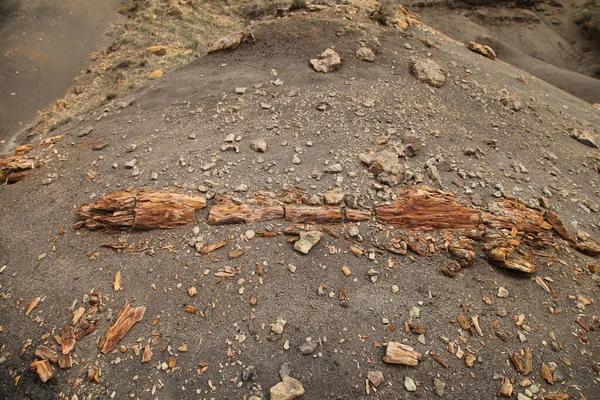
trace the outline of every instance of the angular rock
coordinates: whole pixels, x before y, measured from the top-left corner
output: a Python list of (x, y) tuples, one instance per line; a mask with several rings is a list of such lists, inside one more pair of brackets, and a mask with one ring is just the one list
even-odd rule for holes
[(244, 31), (239, 31), (230, 34), (226, 36), (220, 38), (212, 45), (208, 51), (209, 54), (212, 53), (223, 50), (232, 50), (238, 47), (241, 43), (245, 36)]
[(149, 54), (159, 56), (163, 56), (167, 54), (167, 47), (165, 46), (151, 46), (146, 48), (146, 53)]
[(309, 231), (305, 232), (300, 232), (300, 239), (294, 243), (294, 249), (304, 254), (308, 254), (313, 247), (322, 239), (323, 233), (319, 231)]
[(595, 135), (590, 132), (586, 130), (571, 129), (569, 132), (570, 136), (576, 139), (581, 143), (587, 146), (594, 148), (599, 148), (600, 141), (597, 135)]
[(317, 348), (319, 343), (312, 341), (308, 342), (306, 342), (301, 345), (299, 349), (302, 354), (305, 355), (309, 355), (313, 353)]
[(251, 147), (254, 151), (262, 153), (265, 153), (267, 150), (267, 144), (265, 140), (261, 139), (257, 139), (253, 140)]
[(270, 388), (270, 400), (292, 400), (297, 398), (303, 396), (305, 392), (301, 382), (295, 379), (288, 376), (284, 376), (283, 381)]
[(434, 389), (436, 393), (439, 397), (443, 397), (445, 393), (446, 383), (442, 381), (442, 380), (438, 378), (434, 378)]
[(384, 382), (384, 377), (382, 372), (380, 371), (368, 371), (367, 376), (368, 379), (375, 388), (377, 388), (380, 384)]
[(317, 59), (311, 59), (310, 62), (314, 70), (318, 72), (329, 73), (334, 71), (340, 67), (341, 63), (341, 58), (337, 52), (330, 48), (321, 53)]
[(326, 204), (329, 205), (339, 205), (343, 201), (345, 194), (345, 192), (338, 188), (330, 190), (329, 190), (324, 193), (324, 199)]
[(434, 61), (430, 59), (421, 59), (412, 64), (411, 70), (414, 76), (420, 81), (429, 85), (433, 87), (441, 87), (445, 82), (446, 78), (440, 66)]
[(404, 386), (407, 391), (412, 392), (416, 391), (417, 389), (416, 385), (413, 379), (407, 376), (406, 375), (404, 382)]
[(356, 57), (364, 61), (373, 62), (375, 59), (375, 55), (373, 51), (370, 48), (366, 47), (360, 47), (356, 52)]

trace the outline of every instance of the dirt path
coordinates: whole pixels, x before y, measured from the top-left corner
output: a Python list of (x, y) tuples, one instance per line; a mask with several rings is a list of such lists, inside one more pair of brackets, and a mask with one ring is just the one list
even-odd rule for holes
[(2, 57), (0, 64), (0, 140), (7, 141), (18, 131), (27, 125), (39, 109), (45, 108), (54, 100), (61, 97), (77, 75), (88, 66), (90, 53), (104, 47), (110, 39), (104, 33), (110, 25), (119, 21), (121, 17), (116, 11), (122, 0), (7, 0), (0, 7), (0, 53)]

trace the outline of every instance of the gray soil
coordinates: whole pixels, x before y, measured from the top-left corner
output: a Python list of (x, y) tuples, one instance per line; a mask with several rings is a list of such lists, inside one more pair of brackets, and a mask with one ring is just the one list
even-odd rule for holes
[(116, 12), (122, 0), (3, 0), (0, 6), (0, 53), (2, 57), (0, 68), (0, 141), (8, 141), (17, 132), (26, 127), (35, 116), (37, 111), (47, 107), (55, 100), (62, 97), (77, 75), (86, 69), (90, 62), (89, 57), (92, 52), (101, 50), (109, 44), (110, 40), (105, 34), (110, 25), (118, 22), (122, 17)]
[[(81, 116), (52, 133), (66, 136), (43, 156), (48, 163), (23, 182), (0, 188), (0, 276), (0, 361), (0, 398), (48, 399), (63, 394), (66, 398), (169, 399), (182, 398), (217, 399), (268, 398), (269, 388), (280, 381), (279, 370), (285, 364), (306, 389), (305, 399), (360, 399), (437, 398), (432, 383), (435, 377), (447, 383), (444, 399), (495, 398), (502, 375), (512, 379), (519, 394), (568, 393), (571, 398), (599, 398), (598, 374), (598, 275), (587, 271), (599, 261), (563, 247), (539, 249), (556, 257), (534, 257), (539, 276), (551, 278), (559, 295), (554, 299), (528, 276), (503, 270), (481, 259), (453, 280), (440, 272), (449, 259), (443, 254), (427, 257), (394, 255), (376, 250), (374, 244), (384, 241), (385, 230), (373, 221), (359, 224), (362, 240), (354, 244), (374, 253), (373, 259), (355, 257), (348, 250), (354, 239), (326, 237), (306, 256), (295, 252), (286, 237), (241, 239), (247, 229), (281, 232), (287, 225), (282, 222), (216, 227), (205, 224), (206, 210), (197, 214), (199, 235), (192, 234), (192, 226), (168, 231), (96, 232), (72, 229), (77, 205), (129, 187), (176, 188), (195, 193), (205, 185), (211, 194), (228, 193), (243, 200), (260, 190), (278, 192), (287, 186), (300, 186), (313, 195), (338, 186), (365, 207), (391, 200), (395, 189), (377, 183), (357, 157), (368, 148), (390, 149), (409, 133), (425, 144), (416, 157), (403, 159), (404, 169), (424, 178), (423, 183), (458, 193), (466, 201), (480, 198), (483, 208), (500, 188), (530, 204), (548, 191), (550, 205), (570, 227), (599, 238), (599, 177), (588, 158), (595, 152), (567, 135), (570, 128), (598, 130), (600, 120), (594, 107), (502, 61), (489, 60), (444, 37), (414, 27), (403, 33), (382, 27), (358, 14), (347, 20), (332, 11), (290, 17), (254, 27), (255, 43), (207, 56), (135, 92), (119, 106), (116, 102)], [(41, 338), (70, 322), (73, 301), (80, 307), (94, 288), (101, 290), (105, 309), (99, 328), (76, 345), (72, 370), (60, 370), (44, 385), (29, 368), (38, 344), (58, 348), (51, 337)], [(147, 307), (146, 316), (120, 341), (124, 351), (99, 357), (96, 343), (127, 300)], [(412, 60), (430, 57), (445, 69), (447, 82), (438, 90), (416, 80), (409, 69)], [(417, 367), (384, 364), (382, 344), (392, 340), (407, 343), (424, 355)], [(330, 75), (314, 72), (307, 61), (332, 45), (344, 60), (341, 68)], [(512, 353), (528, 347), (533, 350), (532, 386), (518, 386), (522, 379), (508, 360)], [(469, 337), (454, 321), (461, 314), (479, 316), (484, 337)], [(209, 242), (228, 241), (227, 247), (204, 257), (187, 244), (196, 235)], [(446, 351), (445, 337), (479, 357), (473, 367)], [(130, 245), (148, 243), (146, 251), (118, 253), (101, 245), (121, 238)], [(365, 379), (369, 370), (380, 370), (386, 379), (375, 392), (365, 395)], [(154, 354), (152, 362), (143, 365), (131, 346), (151, 343)], [(427, 327), (424, 344), (403, 330), (405, 320)], [(354, 57), (360, 42), (374, 48), (376, 60), (369, 64)], [(554, 386), (540, 377), (542, 363), (557, 363)], [(219, 150), (228, 134), (239, 136), (239, 153)], [(215, 274), (225, 266), (240, 267), (235, 279), (219, 281)], [(498, 102), (507, 93), (521, 100), (522, 108), (515, 112)], [(428, 163), (440, 166), (442, 183), (431, 182), (424, 168)], [(312, 355), (302, 355), (298, 348), (309, 337), (320, 344)], [(513, 318), (522, 314), (528, 328), (521, 343)], [(595, 329), (587, 332), (587, 344), (578, 337), (577, 317)], [(260, 137), (270, 146), (265, 154), (254, 152), (249, 145)], [(270, 327), (279, 317), (288, 321), (282, 334), (271, 333)], [(247, 249), (243, 257), (228, 261), (227, 252), (238, 246)], [(87, 381), (87, 370), (101, 367), (100, 383)], [(581, 309), (571, 297), (581, 294), (595, 301)], [(436, 350), (450, 365), (446, 370), (433, 360), (429, 351)], [(491, 326), (498, 319), (508, 341), (499, 340)], [(119, 270), (123, 275), (122, 291), (113, 292), (113, 279)], [(344, 166), (341, 173), (322, 173), (326, 166), (338, 162)], [(26, 317), (27, 304), (38, 295), (44, 300)], [(415, 393), (404, 390), (407, 375), (419, 383)], [(109, 147), (93, 152), (90, 144), (105, 139)], [(185, 305), (194, 305), (205, 317), (186, 313)], [(466, 147), (482, 149), (475, 158), (463, 154)], [(426, 35), (441, 48), (427, 48), (421, 41)], [(175, 369), (161, 367), (171, 356), (178, 360)], [(496, 297), (500, 285), (509, 290), (508, 298)], [(374, 284), (366, 273), (372, 268), (380, 274)], [(200, 293), (191, 299), (185, 291), (194, 285)], [(137, 169), (125, 169), (124, 163), (136, 158)], [(339, 270), (345, 264), (353, 271), (348, 278)], [(241, 183), (249, 186), (249, 192), (233, 192)], [(338, 301), (338, 292), (345, 288), (348, 300)], [(408, 314), (415, 306), (421, 310), (418, 318)], [(94, 128), (87, 137), (76, 136), (89, 127)], [(213, 161), (217, 165), (205, 172), (201, 167)], [(254, 307), (249, 302), (251, 293), (259, 299)], [(236, 94), (237, 87), (247, 87), (245, 95)], [(324, 297), (318, 294), (319, 285), (326, 285)], [(264, 276), (257, 275), (257, 265), (264, 266)], [(201, 362), (208, 363), (208, 370), (199, 372)], [(389, 135), (388, 145), (375, 143)], [(19, 355), (28, 338), (33, 342)], [(302, 161), (293, 165), (294, 154)], [(187, 352), (176, 350), (185, 343)]]

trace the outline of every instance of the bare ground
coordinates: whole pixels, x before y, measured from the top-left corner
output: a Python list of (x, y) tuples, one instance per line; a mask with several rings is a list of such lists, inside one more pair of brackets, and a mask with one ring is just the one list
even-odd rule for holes
[[(365, 241), (354, 243), (375, 255), (373, 260), (352, 256), (347, 239), (326, 237), (306, 256), (296, 253), (283, 237), (241, 240), (246, 229), (282, 231), (284, 223), (219, 227), (204, 224), (206, 211), (198, 214), (199, 236), (210, 243), (225, 239), (229, 245), (211, 256), (201, 256), (187, 243), (194, 235), (191, 227), (165, 231), (133, 232), (92, 232), (72, 229), (77, 205), (127, 187), (175, 188), (233, 194), (242, 200), (259, 190), (281, 191), (285, 186), (299, 186), (316, 195), (336, 186), (368, 205), (391, 200), (394, 189), (376, 182), (356, 156), (367, 148), (388, 149), (410, 133), (425, 144), (416, 157), (403, 160), (404, 168), (417, 177), (434, 186), (423, 167), (429, 163), (441, 167), (442, 187), (485, 206), (499, 189), (535, 205), (545, 188), (551, 205), (570, 226), (598, 238), (598, 173), (592, 168), (594, 151), (567, 135), (570, 128), (598, 130), (598, 112), (588, 104), (500, 61), (491, 61), (425, 28), (413, 27), (404, 33), (377, 25), (360, 14), (349, 20), (329, 11), (305, 15), (299, 13), (254, 28), (256, 43), (202, 58), (131, 94), (132, 104), (123, 109), (114, 101), (54, 131), (66, 137), (43, 155), (48, 163), (23, 182), (2, 188), (0, 263), (2, 340), (0, 393), (17, 398), (44, 399), (59, 396), (134, 398), (268, 398), (268, 389), (281, 380), (277, 373), (284, 362), (305, 388), (307, 399), (406, 398), (436, 398), (432, 382), (436, 376), (448, 385), (443, 398), (495, 398), (501, 375), (511, 379), (522, 396), (536, 389), (526, 384), (508, 360), (513, 352), (529, 347), (534, 353), (531, 381), (543, 394), (564, 393), (571, 398), (598, 398), (598, 277), (596, 260), (560, 246), (543, 250), (557, 258), (535, 257), (540, 276), (551, 278), (559, 295), (554, 299), (528, 276), (507, 272), (481, 259), (453, 280), (440, 273), (448, 257), (399, 256), (374, 250), (385, 230), (373, 221), (358, 226)], [(70, 322), (74, 299), (79, 307), (94, 288), (101, 291), (105, 308), (97, 331), (80, 341), (74, 352), (75, 365), (44, 384), (29, 369), (37, 345), (57, 346), (46, 334)], [(146, 316), (122, 339), (123, 351), (99, 357), (96, 343), (127, 300), (147, 307)], [(412, 59), (430, 56), (446, 70), (447, 82), (436, 90), (416, 80), (408, 70)], [(394, 340), (413, 346), (425, 356), (416, 368), (383, 364), (384, 343)], [(344, 60), (341, 69), (331, 74), (314, 73), (307, 61), (332, 45)], [(454, 322), (459, 314), (479, 315), (484, 337), (470, 337)], [(473, 368), (446, 350), (445, 337), (478, 357)], [(364, 391), (368, 370), (382, 371), (386, 381), (367, 397)], [(101, 245), (121, 238), (146, 250), (118, 253)], [(402, 329), (406, 320), (426, 326), (425, 345)], [(360, 62), (354, 54), (360, 42), (376, 50), (375, 63)], [(142, 364), (131, 348), (150, 342), (154, 355), (150, 363)], [(540, 377), (542, 363), (557, 363), (554, 386)], [(219, 150), (227, 135), (239, 136), (239, 153)], [(234, 279), (220, 281), (214, 274), (226, 266), (241, 267)], [(312, 355), (302, 355), (298, 348), (308, 337), (321, 343)], [(508, 92), (524, 105), (516, 112), (498, 102)], [(270, 148), (262, 155), (249, 148), (254, 138), (265, 138)], [(273, 334), (269, 328), (279, 317), (288, 321), (282, 335)], [(226, 253), (239, 245), (247, 250), (241, 258), (228, 261)], [(430, 350), (436, 350), (450, 365), (446, 370), (431, 358)], [(491, 326), (498, 319), (508, 341), (499, 340)], [(37, 295), (44, 298), (28, 317), (24, 309)], [(342, 173), (321, 173), (327, 164), (342, 163)], [(415, 393), (403, 389), (406, 375), (418, 382)], [(528, 330), (517, 330), (513, 317), (523, 314)], [(99, 383), (86, 379), (91, 368), (101, 368)], [(121, 270), (123, 290), (113, 292), (113, 280)], [(94, 152), (90, 144), (103, 139), (109, 146)], [(431, 50), (420, 41), (426, 36), (441, 48)], [(594, 329), (582, 333), (577, 318), (582, 318)], [(467, 147), (482, 149), (477, 157), (463, 155)], [(185, 312), (187, 304), (198, 308), (205, 316)], [(372, 284), (368, 269), (377, 269), (380, 278)], [(509, 297), (497, 298), (499, 285), (508, 289)], [(126, 170), (124, 163), (136, 158), (138, 167)], [(249, 186), (249, 192), (233, 192), (241, 183)], [(199, 294), (190, 299), (186, 291), (193, 285)], [(353, 271), (348, 278), (340, 272), (344, 264)], [(345, 302), (337, 300), (341, 289), (348, 293)], [(177, 366), (162, 369), (172, 356)], [(419, 318), (408, 314), (415, 306), (420, 309)], [(257, 295), (258, 304), (250, 305), (249, 294)], [(579, 294), (594, 303), (578, 307), (582, 300)], [(239, 86), (248, 88), (243, 96), (234, 92)], [(88, 127), (94, 128), (86, 137), (77, 136)], [(325, 285), (325, 296), (318, 295), (319, 285)], [(205, 171), (201, 168), (212, 162), (217, 166)], [(32, 342), (19, 356), (26, 339)]]

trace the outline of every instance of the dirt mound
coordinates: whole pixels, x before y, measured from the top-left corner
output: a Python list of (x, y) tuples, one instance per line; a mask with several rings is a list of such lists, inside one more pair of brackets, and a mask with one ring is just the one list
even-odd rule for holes
[[(512, 220), (497, 206), (499, 198), (520, 206), (540, 221), (553, 209), (578, 241), (598, 239), (598, 156), (592, 146), (598, 130), (598, 112), (590, 105), (501, 61), (492, 61), (418, 23), (405, 31), (381, 26), (355, 7), (340, 6), (313, 12), (299, 12), (251, 27), (253, 39), (235, 49), (204, 56), (121, 99), (79, 116), (52, 134), (65, 136), (46, 150), (34, 150), (45, 166), (34, 170), (28, 179), (0, 190), (2, 228), (0, 246), (1, 315), (4, 346), (1, 354), (0, 394), (26, 398), (105, 396), (117, 398), (280, 398), (335, 399), (419, 397), (476, 398), (504, 395), (593, 397), (597, 391), (598, 320), (598, 260), (580, 253), (554, 233), (501, 228), (493, 238), (538, 269), (534, 276), (498, 269), (492, 257), (466, 245), (491, 223), (485, 219), (466, 224), (476, 231), (403, 229), (397, 211), (389, 224), (373, 219), (349, 223), (347, 210), (389, 209), (405, 196), (404, 187), (424, 184), (441, 189), (454, 209), (494, 216), (510, 225)], [(198, 211), (194, 225), (165, 231), (87, 230), (77, 223), (76, 208), (114, 192), (129, 193), (143, 187), (186, 193), (248, 213), (244, 206), (270, 205), (274, 196), (287, 196), (285, 201), (314, 207), (345, 207), (345, 223), (291, 223), (282, 219), (227, 225), (209, 224), (209, 210)], [(102, 217), (137, 220), (138, 195), (102, 204), (112, 210)], [(332, 73), (315, 72), (309, 62), (329, 47), (341, 57), (342, 65)], [(422, 74), (443, 71), (444, 82), (437, 89), (414, 78), (412, 65), (423, 58), (432, 60)], [(460, 253), (479, 252), (462, 272), (446, 253), (451, 247)], [(157, 200), (158, 217), (172, 218), (167, 195)], [(359, 60), (357, 50), (370, 47), (375, 60)], [(130, 211), (113, 214), (122, 205)], [(418, 202), (409, 206), (418, 215)]]

